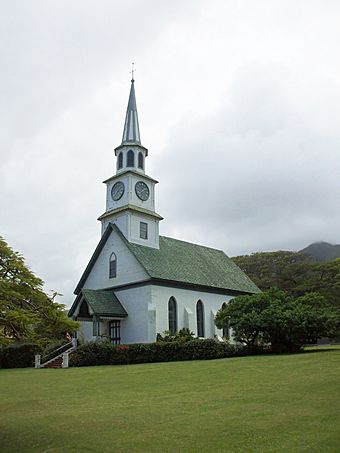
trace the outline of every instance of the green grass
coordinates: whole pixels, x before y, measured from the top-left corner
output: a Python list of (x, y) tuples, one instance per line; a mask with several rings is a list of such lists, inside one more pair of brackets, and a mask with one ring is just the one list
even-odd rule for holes
[(30, 369), (0, 370), (0, 452), (7, 452), (241, 452), (319, 452), (340, 452), (340, 347), (311, 353), (277, 356), (259, 356), (218, 360), (105, 367), (74, 368), (63, 370), (38, 370)]

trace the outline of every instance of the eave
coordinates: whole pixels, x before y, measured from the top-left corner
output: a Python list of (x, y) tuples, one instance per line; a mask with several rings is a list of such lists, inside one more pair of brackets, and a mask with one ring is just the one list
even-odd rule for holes
[(152, 211), (132, 205), (128, 204), (118, 208), (112, 209), (102, 214), (97, 220), (101, 221), (102, 220), (113, 215), (126, 211), (133, 211), (150, 217), (155, 218), (159, 220), (163, 220), (163, 217), (162, 217), (158, 214)]
[(148, 155), (148, 149), (143, 146), (140, 144), (136, 142), (125, 142), (123, 143), (114, 149), (115, 155), (116, 157), (117, 155), (119, 150), (125, 147), (136, 147), (140, 148), (144, 150), (146, 158)]
[(129, 170), (124, 171), (117, 173), (117, 174), (110, 177), (103, 181), (105, 184), (111, 181), (112, 180), (117, 178), (123, 175), (130, 174), (136, 175), (137, 176), (142, 177), (156, 184), (158, 183), (158, 181), (143, 173), (129, 169)]

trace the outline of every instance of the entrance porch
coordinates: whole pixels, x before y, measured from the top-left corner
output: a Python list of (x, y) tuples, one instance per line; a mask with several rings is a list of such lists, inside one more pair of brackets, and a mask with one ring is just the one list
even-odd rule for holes
[(120, 344), (121, 340), (121, 329), (124, 328), (124, 320), (128, 315), (126, 311), (112, 290), (97, 290), (83, 289), (71, 309), (71, 313), (72, 318), (80, 322), (80, 328), (77, 333), (77, 337), (80, 342), (99, 341), (107, 340), (115, 344)]

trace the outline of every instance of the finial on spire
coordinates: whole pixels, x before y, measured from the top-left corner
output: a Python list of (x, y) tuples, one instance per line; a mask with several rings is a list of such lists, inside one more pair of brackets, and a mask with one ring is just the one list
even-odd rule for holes
[(136, 71), (134, 67), (134, 62), (132, 62), (132, 70), (129, 72), (133, 75), (132, 76), (131, 82), (134, 82), (134, 72)]
[(136, 102), (135, 94), (134, 79), (134, 74), (135, 70), (134, 67), (134, 63), (132, 63), (132, 77), (129, 97), (123, 134), (122, 144), (127, 143), (133, 143), (140, 144), (140, 138), (138, 118)]

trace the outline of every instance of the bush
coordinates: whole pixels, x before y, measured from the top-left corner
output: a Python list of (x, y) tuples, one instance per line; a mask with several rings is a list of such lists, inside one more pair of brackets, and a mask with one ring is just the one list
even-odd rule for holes
[(192, 332), (187, 328), (184, 328), (175, 333), (171, 333), (170, 331), (165, 331), (163, 336), (159, 333), (157, 334), (156, 341), (159, 342), (179, 341), (184, 342), (190, 341), (194, 339), (195, 337), (194, 333)]
[(177, 341), (161, 341), (153, 343), (122, 345), (114, 345), (107, 342), (88, 343), (79, 347), (70, 355), (70, 366), (115, 365), (160, 362), (178, 361), (189, 360), (206, 360), (247, 355), (250, 353), (248, 349), (241, 345), (237, 345), (220, 342), (212, 339), (195, 339), (187, 342)]
[(13, 344), (0, 348), (0, 368), (16, 368), (33, 367), (35, 358), (34, 359), (35, 354), (41, 354), (41, 347), (34, 343), (13, 343)]

